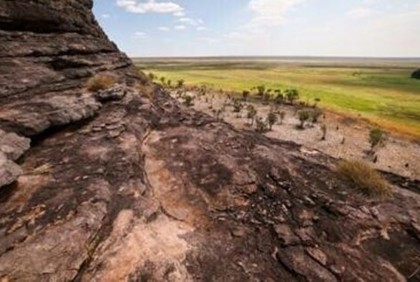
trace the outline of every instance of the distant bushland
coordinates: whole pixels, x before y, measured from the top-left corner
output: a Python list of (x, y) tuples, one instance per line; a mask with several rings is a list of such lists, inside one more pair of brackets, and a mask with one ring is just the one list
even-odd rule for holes
[(412, 78), (416, 79), (420, 79), (420, 69), (419, 69), (415, 71), (414, 71), (411, 76)]
[(370, 60), (344, 59), (326, 59), (316, 58), (305, 61), (301, 59), (294, 61), (290, 59), (286, 61), (239, 58), (229, 60), (213, 58), (209, 59), (162, 60), (142, 59), (137, 61), (138, 67), (147, 73), (152, 72), (159, 77), (163, 76), (174, 81), (185, 79), (187, 86), (204, 85), (213, 89), (223, 89), (225, 93), (235, 91), (240, 98), (246, 89), (246, 100), (258, 95), (257, 86), (264, 86), (264, 94), (270, 89), (274, 90), (270, 93), (270, 100), (277, 101), (281, 103), (290, 103), (286, 96), (288, 88), (298, 90), (300, 101), (313, 101), (321, 107), (333, 111), (367, 120), (389, 131), (397, 132), (416, 137), (420, 137), (419, 109), (420, 105), (420, 85), (416, 79), (411, 79), (409, 74), (420, 64), (420, 60), (397, 60), (375, 59)]

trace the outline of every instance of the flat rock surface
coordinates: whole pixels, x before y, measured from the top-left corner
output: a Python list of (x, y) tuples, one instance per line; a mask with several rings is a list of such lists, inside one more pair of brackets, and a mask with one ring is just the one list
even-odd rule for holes
[[(390, 281), (419, 280), (420, 242), (420, 199), (418, 194), (398, 187), (398, 182), (392, 183), (393, 195), (387, 199), (368, 198), (357, 193), (357, 189), (338, 176), (335, 171), (336, 160), (321, 153), (307, 153), (294, 143), (272, 139), (247, 131), (238, 130), (207, 115), (183, 107), (161, 88), (148, 82), (143, 74), (135, 74), (131, 62), (110, 43), (97, 25), (90, 11), (92, 0), (32, 1), (4, 1), (0, 3), (0, 28), (1, 56), (0, 73), (14, 72), (17, 76), (1, 76), (0, 107), (1, 136), (10, 136), (17, 141), (0, 144), (0, 169), (10, 162), (20, 170), (0, 191), (0, 279), (6, 281), (315, 281)], [(119, 85), (110, 92), (92, 93), (83, 88), (87, 78), (98, 72), (111, 72), (119, 77)], [(46, 41), (45, 37), (57, 34), (57, 39)]]

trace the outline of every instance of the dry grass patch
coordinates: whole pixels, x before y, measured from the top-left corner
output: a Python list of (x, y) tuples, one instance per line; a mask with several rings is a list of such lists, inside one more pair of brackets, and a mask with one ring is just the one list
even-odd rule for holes
[(86, 87), (90, 92), (95, 92), (108, 89), (118, 82), (117, 81), (116, 77), (109, 74), (98, 74), (88, 80)]
[(361, 161), (343, 161), (338, 164), (337, 168), (337, 172), (342, 176), (352, 182), (364, 195), (374, 196), (387, 197), (391, 195), (391, 188), (378, 172), (365, 162)]

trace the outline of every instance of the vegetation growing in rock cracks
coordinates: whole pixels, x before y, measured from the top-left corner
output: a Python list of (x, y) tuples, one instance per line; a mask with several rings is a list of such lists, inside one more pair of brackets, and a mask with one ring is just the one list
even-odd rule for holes
[(391, 195), (391, 188), (378, 172), (371, 167), (366, 163), (362, 161), (341, 161), (337, 167), (337, 171), (341, 176), (345, 178), (353, 184), (355, 188), (356, 188), (364, 194), (366, 195), (373, 196), (387, 197)]
[(116, 85), (117, 81), (116, 77), (109, 74), (97, 74), (88, 80), (86, 86), (87, 90), (91, 92), (96, 92), (101, 90), (105, 90), (111, 88), (115, 83)]

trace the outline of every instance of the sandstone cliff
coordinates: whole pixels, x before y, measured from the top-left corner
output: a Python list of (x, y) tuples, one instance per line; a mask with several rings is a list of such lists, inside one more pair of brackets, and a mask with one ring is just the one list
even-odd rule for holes
[[(392, 198), (385, 200), (367, 198), (358, 194), (354, 188), (336, 175), (334, 169), (336, 161), (315, 151), (308, 151), (295, 144), (277, 141), (249, 132), (240, 132), (203, 114), (185, 109), (134, 69), (129, 59), (110, 42), (98, 26), (91, 12), (92, 0), (0, 0), (0, 278), (5, 281), (231, 281), (400, 281), (420, 279), (420, 200), (418, 194), (394, 185)], [(103, 71), (117, 76), (120, 83), (100, 96), (84, 89), (87, 78)]]

